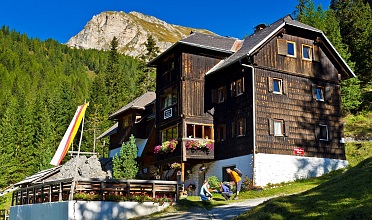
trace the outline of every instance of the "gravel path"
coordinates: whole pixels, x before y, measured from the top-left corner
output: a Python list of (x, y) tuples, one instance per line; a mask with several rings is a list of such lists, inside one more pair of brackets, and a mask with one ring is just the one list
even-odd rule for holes
[(243, 213), (264, 202), (274, 197), (268, 197), (266, 198), (262, 198), (247, 200), (239, 202), (231, 203), (226, 205), (220, 206), (215, 207), (209, 210), (200, 207), (196, 207), (191, 209), (187, 211), (182, 211), (170, 213), (164, 213), (163, 215), (155, 217), (145, 217), (141, 219), (153, 220), (160, 219), (164, 220), (175, 219), (200, 219), (219, 220), (231, 219)]

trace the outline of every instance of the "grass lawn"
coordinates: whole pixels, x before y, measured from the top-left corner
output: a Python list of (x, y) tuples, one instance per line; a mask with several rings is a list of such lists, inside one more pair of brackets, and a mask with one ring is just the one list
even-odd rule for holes
[[(237, 219), (372, 219), (372, 150), (371, 143), (355, 143), (353, 144), (348, 144), (346, 148), (350, 167), (346, 172), (339, 174), (336, 171), (328, 180), (323, 182), (318, 186), (299, 194), (272, 199), (258, 206), (252, 210), (236, 218)], [(327, 178), (321, 176), (320, 179)]]

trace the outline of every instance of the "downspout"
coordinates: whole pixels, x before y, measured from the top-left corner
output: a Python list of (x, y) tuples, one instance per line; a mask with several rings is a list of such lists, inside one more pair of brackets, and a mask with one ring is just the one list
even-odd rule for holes
[(242, 66), (247, 67), (252, 69), (252, 109), (253, 115), (252, 113), (253, 132), (253, 158), (252, 171), (252, 180), (253, 186), (256, 186), (256, 160), (255, 156), (256, 152), (256, 126), (255, 99), (255, 70), (253, 66), (241, 63)]

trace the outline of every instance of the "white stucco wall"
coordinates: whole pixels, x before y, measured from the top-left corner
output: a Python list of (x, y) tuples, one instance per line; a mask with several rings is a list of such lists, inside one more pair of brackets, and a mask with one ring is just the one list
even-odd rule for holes
[[(138, 151), (137, 155), (139, 156), (137, 157), (140, 157), (143, 151), (148, 139), (136, 139), (135, 141)], [(120, 151), (121, 147), (114, 149), (109, 151), (109, 157), (113, 157), (117, 154), (120, 154)]]
[(256, 177), (255, 182), (257, 186), (264, 186), (270, 183), (277, 183), (293, 181), (297, 179), (302, 179), (312, 177), (317, 177), (327, 173), (331, 171), (346, 167), (349, 163), (345, 160), (343, 160), (324, 158), (307, 157), (299, 156), (284, 155), (270, 154), (264, 154), (260, 153), (255, 155), (256, 163)]
[[(345, 168), (349, 163), (345, 160), (297, 156), (270, 154), (264, 154), (260, 153), (255, 155), (256, 165), (255, 186), (264, 186), (270, 183), (277, 183), (295, 181), (293, 180), (320, 176), (334, 170)], [(205, 179), (211, 176), (215, 176), (220, 180), (222, 180), (222, 172), (224, 172), (224, 167), (230, 166), (234, 165), (242, 171), (244, 176), (252, 178), (253, 154), (224, 160), (215, 161), (210, 163), (203, 163), (207, 168), (205, 175)], [(196, 191), (191, 195), (198, 195), (201, 186), (204, 179), (204, 174), (199, 172), (199, 168), (203, 164), (195, 165), (185, 181), (185, 187), (188, 187), (190, 183), (196, 185)]]
[[(220, 180), (222, 180), (223, 172), (227, 172), (222, 168), (234, 165), (242, 171), (243, 175), (252, 178), (252, 163), (253, 159), (251, 154), (243, 156), (232, 158), (224, 160), (220, 160), (208, 163), (203, 163), (207, 168), (205, 174), (205, 178), (212, 176), (216, 176)], [(196, 191), (192, 195), (198, 195), (204, 178), (204, 173), (199, 173), (199, 169), (202, 164), (197, 164), (199, 165), (194, 166), (191, 172), (185, 180), (185, 187), (188, 187), (189, 184), (193, 184), (196, 185)]]
[(161, 206), (152, 202), (136, 203), (138, 202), (117, 202), (95, 201), (65, 201), (61, 202), (57, 202), (36, 204), (13, 206), (10, 209), (10, 220), (36, 220), (34, 219), (43, 220), (119, 220), (132, 218), (149, 214), (160, 211), (169, 206), (168, 202), (162, 206)]

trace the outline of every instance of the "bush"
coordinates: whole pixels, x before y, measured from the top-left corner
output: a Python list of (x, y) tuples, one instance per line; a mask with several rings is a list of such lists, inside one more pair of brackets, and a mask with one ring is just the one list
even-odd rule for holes
[(220, 183), (219, 179), (215, 176), (210, 176), (209, 178), (208, 176), (208, 181), (211, 189), (215, 190), (219, 189), (219, 183)]

